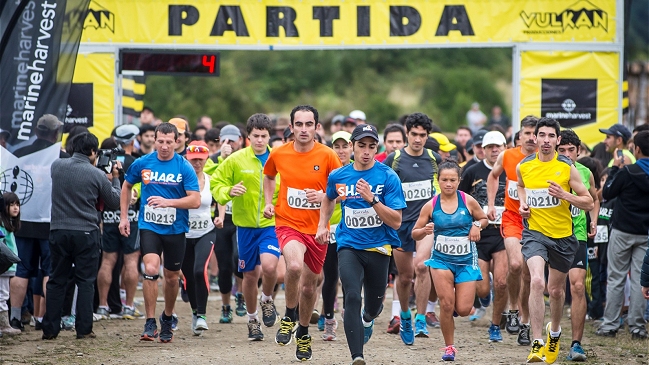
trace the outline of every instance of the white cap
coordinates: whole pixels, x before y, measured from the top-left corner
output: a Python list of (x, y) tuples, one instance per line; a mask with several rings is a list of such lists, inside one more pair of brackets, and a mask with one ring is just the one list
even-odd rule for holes
[(485, 134), (482, 141), (482, 146), (484, 147), (488, 145), (506, 145), (506, 139), (504, 135), (500, 132), (498, 131), (490, 131)]
[(354, 119), (359, 119), (365, 121), (366, 121), (366, 116), (364, 112), (360, 110), (352, 110), (354, 111), (350, 112), (349, 117), (350, 117)]

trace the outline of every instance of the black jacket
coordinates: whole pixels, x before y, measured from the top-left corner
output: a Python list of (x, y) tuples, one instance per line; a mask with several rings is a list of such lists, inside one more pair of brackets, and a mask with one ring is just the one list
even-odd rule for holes
[(613, 211), (612, 226), (613, 228), (628, 234), (641, 235), (646, 235), (649, 231), (649, 176), (640, 166), (633, 164), (620, 168), (613, 166), (605, 184), (602, 193), (604, 199), (609, 200), (617, 197)]
[(644, 260), (642, 265), (640, 281), (642, 287), (649, 287), (649, 249), (648, 249), (645, 255)]

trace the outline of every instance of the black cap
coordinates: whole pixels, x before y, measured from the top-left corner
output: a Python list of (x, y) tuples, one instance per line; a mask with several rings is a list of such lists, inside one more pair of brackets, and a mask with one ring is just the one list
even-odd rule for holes
[(631, 138), (632, 134), (626, 127), (621, 124), (614, 124), (614, 125), (607, 129), (599, 129), (600, 132), (605, 134), (608, 135), (612, 135), (616, 137), (622, 137), (623, 141), (625, 142), (629, 140)]
[(351, 141), (357, 141), (365, 137), (371, 137), (377, 141), (380, 141), (377, 129), (374, 126), (366, 124), (360, 124), (355, 127), (354, 131), (352, 132)]
[(290, 128), (291, 127), (286, 127), (283, 132), (283, 137), (285, 141), (290, 137), (293, 133)]
[(474, 135), (472, 139), (472, 144), (475, 145), (482, 145), (482, 143), (483, 139), (487, 132), (487, 131), (483, 129), (479, 129)]
[(435, 152), (439, 152), (440, 145), (438, 141), (432, 137), (428, 136), (428, 137), (424, 145), (424, 148), (429, 149)]
[(473, 149), (473, 141), (474, 140), (470, 139), (468, 140), (467, 140), (464, 147), (466, 151), (470, 154), (474, 154)]

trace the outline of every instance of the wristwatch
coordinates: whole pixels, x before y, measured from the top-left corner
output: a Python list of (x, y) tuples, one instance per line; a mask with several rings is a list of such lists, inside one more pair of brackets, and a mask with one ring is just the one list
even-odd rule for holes
[(480, 221), (475, 221), (474, 220), (473, 225), (477, 227), (481, 230), (483, 229)]
[(370, 203), (371, 206), (373, 206), (379, 203), (380, 201), (379, 199), (375, 194), (371, 202)]

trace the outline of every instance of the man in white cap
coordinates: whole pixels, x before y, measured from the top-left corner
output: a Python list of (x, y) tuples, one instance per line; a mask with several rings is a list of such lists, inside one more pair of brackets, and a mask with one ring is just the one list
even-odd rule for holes
[(355, 119), (357, 125), (358, 124), (365, 123), (366, 121), (366, 116), (364, 112), (360, 110), (354, 110), (348, 115), (353, 119)]

